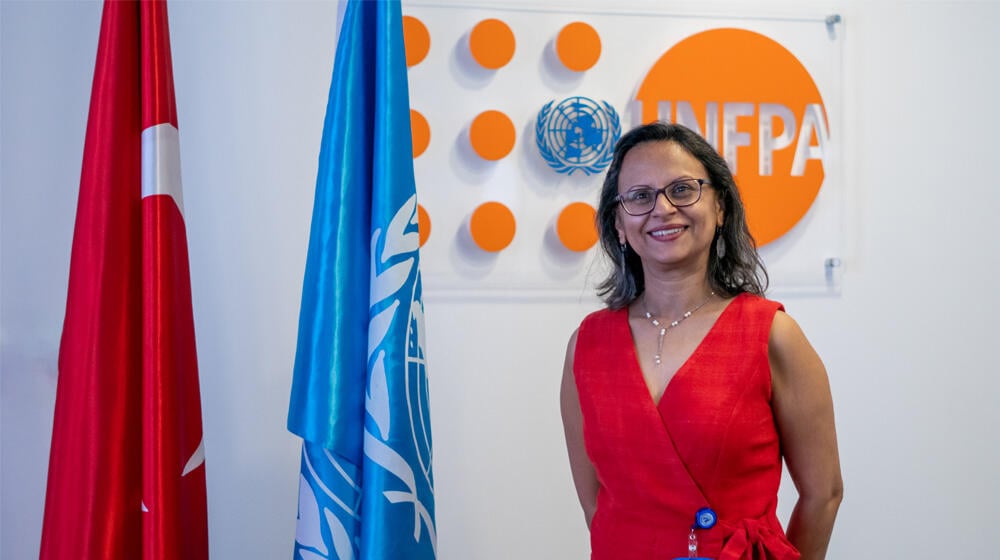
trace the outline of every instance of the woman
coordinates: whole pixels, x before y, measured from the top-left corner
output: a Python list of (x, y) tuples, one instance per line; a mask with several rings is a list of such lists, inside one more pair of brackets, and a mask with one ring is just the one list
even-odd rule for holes
[[(613, 263), (613, 270), (598, 290), (608, 307), (588, 316), (569, 340), (561, 389), (561, 407), (573, 478), (591, 535), (592, 560), (666, 559), (694, 557), (733, 560), (823, 560), (843, 491), (829, 385), (823, 364), (799, 328), (778, 303), (762, 298), (768, 280), (745, 221), (743, 206), (727, 164), (703, 138), (679, 124), (654, 123), (631, 130), (618, 143), (599, 198), (598, 227), (603, 247)], [(775, 514), (783, 456), (799, 495), (785, 534)]]

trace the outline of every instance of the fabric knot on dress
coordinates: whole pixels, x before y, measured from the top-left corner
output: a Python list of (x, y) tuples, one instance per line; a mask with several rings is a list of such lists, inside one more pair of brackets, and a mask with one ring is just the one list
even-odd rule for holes
[(776, 532), (766, 521), (758, 519), (743, 519), (735, 523), (728, 523), (724, 521), (719, 522), (731, 535), (721, 550), (718, 560), (799, 560), (800, 554), (787, 540), (781, 532)]

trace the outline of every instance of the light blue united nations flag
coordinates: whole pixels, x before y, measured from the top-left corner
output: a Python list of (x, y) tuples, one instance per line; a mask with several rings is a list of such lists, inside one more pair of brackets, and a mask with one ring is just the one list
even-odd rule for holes
[(536, 144), (542, 157), (551, 168), (560, 173), (569, 174), (581, 169), (587, 175), (601, 173), (612, 161), (614, 147), (621, 134), (620, 118), (614, 108), (607, 101), (599, 102), (581, 95), (564, 99), (557, 104), (554, 100), (549, 102), (539, 111), (536, 122)]
[(427, 382), (425, 366), (417, 210), (412, 157), (407, 80), (400, 1), (349, 1), (341, 26), (324, 127), (303, 290), (288, 428), (303, 438), (295, 559), (386, 559), (425, 560), (437, 557)]

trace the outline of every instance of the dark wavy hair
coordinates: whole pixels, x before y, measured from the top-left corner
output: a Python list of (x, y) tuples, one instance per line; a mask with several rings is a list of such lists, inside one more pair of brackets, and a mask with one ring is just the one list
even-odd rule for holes
[(715, 241), (711, 244), (708, 268), (709, 283), (716, 293), (733, 296), (746, 292), (762, 296), (768, 285), (768, 276), (746, 223), (744, 207), (731, 172), (725, 161), (711, 145), (699, 134), (682, 125), (663, 122), (655, 122), (636, 127), (621, 137), (617, 144), (602, 187), (596, 218), (602, 248), (611, 261), (612, 269), (607, 278), (597, 286), (597, 293), (611, 309), (618, 309), (626, 306), (643, 293), (644, 279), (640, 258), (629, 245), (620, 246), (615, 224), (619, 209), (618, 194), (618, 182), (623, 160), (630, 150), (641, 143), (662, 141), (675, 142), (701, 162), (708, 174), (708, 182), (715, 191), (723, 209), (724, 223), (717, 231), (715, 240), (721, 235), (726, 245), (723, 258), (718, 257)]

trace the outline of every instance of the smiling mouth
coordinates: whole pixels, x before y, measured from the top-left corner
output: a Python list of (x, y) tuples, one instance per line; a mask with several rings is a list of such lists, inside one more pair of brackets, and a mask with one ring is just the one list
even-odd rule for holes
[(686, 229), (686, 226), (682, 226), (680, 227), (672, 228), (668, 229), (658, 230), (651, 232), (650, 231), (650, 235), (654, 237), (665, 237), (679, 233), (685, 229)]

